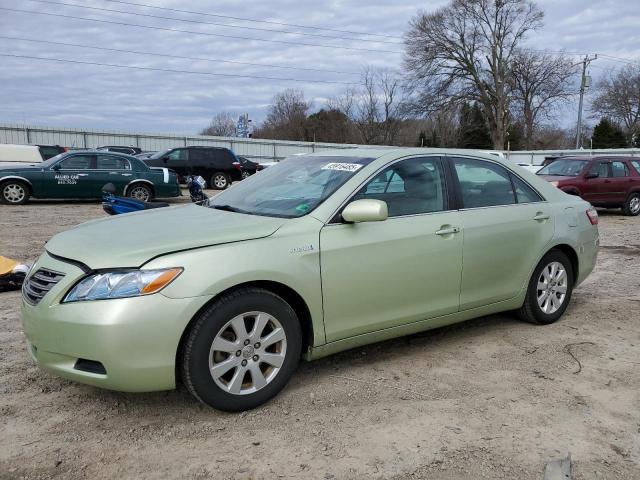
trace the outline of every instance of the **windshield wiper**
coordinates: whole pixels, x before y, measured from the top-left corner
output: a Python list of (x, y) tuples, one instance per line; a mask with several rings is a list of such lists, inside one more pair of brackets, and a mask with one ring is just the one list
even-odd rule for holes
[(223, 204), (219, 205), (212, 205), (211, 207), (215, 209), (232, 212), (236, 212), (236, 213), (240, 212), (240, 210), (227, 204)]
[(209, 207), (220, 210), (231, 212), (245, 214), (254, 215), (254, 213), (234, 207), (230, 205), (226, 204), (221, 204), (219, 205), (212, 205)]

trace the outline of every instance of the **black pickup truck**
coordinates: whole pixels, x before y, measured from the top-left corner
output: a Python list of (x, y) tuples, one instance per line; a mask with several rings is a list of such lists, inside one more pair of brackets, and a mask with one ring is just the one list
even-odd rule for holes
[(184, 182), (184, 178), (188, 175), (197, 175), (202, 176), (210, 187), (219, 190), (224, 190), (234, 181), (242, 180), (242, 168), (239, 160), (233, 152), (227, 148), (199, 146), (190, 146), (170, 149), (158, 152), (149, 158), (142, 160), (151, 167), (163, 167), (171, 169), (177, 173), (181, 182)]

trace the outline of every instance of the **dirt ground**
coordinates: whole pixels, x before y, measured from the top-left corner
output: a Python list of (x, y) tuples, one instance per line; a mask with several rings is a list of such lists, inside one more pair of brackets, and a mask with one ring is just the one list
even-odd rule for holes
[[(183, 390), (145, 394), (127, 394), (105, 391), (67, 381), (39, 371), (26, 352), (20, 321), (20, 292), (0, 293), (0, 478), (192, 478), (241, 479), (302, 478), (325, 479), (476, 479), (481, 478), (542, 479), (545, 461), (572, 452), (575, 479), (640, 479), (640, 218), (623, 217), (614, 211), (601, 213), (602, 249), (595, 272), (576, 291), (566, 315), (557, 324), (541, 327), (523, 323), (510, 314), (496, 315), (355, 350), (301, 366), (287, 388), (266, 406), (243, 414), (223, 414), (199, 404)], [(0, 207), (0, 253), (32, 262), (52, 235), (83, 221), (104, 215), (99, 204), (38, 202), (19, 207)]]

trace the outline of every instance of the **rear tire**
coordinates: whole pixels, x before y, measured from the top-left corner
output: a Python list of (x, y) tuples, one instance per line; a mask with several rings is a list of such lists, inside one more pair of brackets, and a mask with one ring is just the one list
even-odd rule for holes
[(259, 406), (268, 401), (285, 387), (297, 366), (301, 351), (301, 330), (299, 321), (291, 306), (280, 297), (269, 291), (258, 288), (243, 288), (223, 296), (198, 315), (186, 335), (178, 362), (182, 380), (191, 394), (202, 402), (214, 408), (229, 412), (245, 411)]
[(553, 323), (563, 315), (570, 301), (574, 282), (574, 275), (572, 266), (568, 257), (561, 250), (551, 250), (542, 259), (536, 267), (529, 282), (524, 303), (518, 312), (520, 317), (524, 320), (534, 324), (545, 325)]
[(624, 215), (631, 216), (637, 216), (640, 212), (640, 193), (635, 192), (630, 194), (625, 202), (622, 207), (622, 211)]
[(212, 188), (218, 190), (223, 190), (229, 187), (231, 182), (229, 176), (223, 172), (215, 172), (211, 177), (211, 181), (210, 183)]
[(30, 188), (25, 182), (18, 180), (8, 180), (0, 183), (0, 202), (9, 205), (21, 205), (28, 202), (30, 195)]
[(153, 200), (153, 193), (152, 189), (148, 186), (142, 183), (137, 183), (130, 186), (127, 191), (127, 196), (134, 199), (146, 202), (149, 202)]

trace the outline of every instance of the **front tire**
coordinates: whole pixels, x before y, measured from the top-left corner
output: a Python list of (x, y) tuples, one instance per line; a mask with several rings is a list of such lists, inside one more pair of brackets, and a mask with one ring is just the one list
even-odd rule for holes
[(30, 190), (28, 185), (24, 182), (17, 180), (7, 180), (7, 181), (0, 183), (0, 202), (9, 205), (22, 205), (28, 202), (30, 195)]
[(280, 297), (269, 291), (257, 288), (245, 288), (225, 295), (198, 315), (185, 338), (179, 362), (183, 382), (192, 395), (202, 402), (214, 408), (229, 412), (245, 411), (262, 405), (284, 388), (297, 366), (301, 350), (301, 332), (299, 320), (290, 305)]
[(219, 190), (223, 190), (229, 187), (230, 183), (231, 183), (229, 178), (226, 173), (221, 172), (217, 172), (212, 175), (211, 180), (211, 185), (214, 189)]
[(563, 315), (571, 299), (574, 280), (574, 273), (570, 260), (561, 250), (551, 250), (541, 260), (534, 271), (529, 283), (524, 303), (518, 312), (522, 319), (531, 323), (545, 325), (555, 322)]
[(640, 194), (636, 192), (630, 194), (625, 202), (622, 207), (622, 211), (624, 215), (631, 216), (637, 216), (640, 212)]

